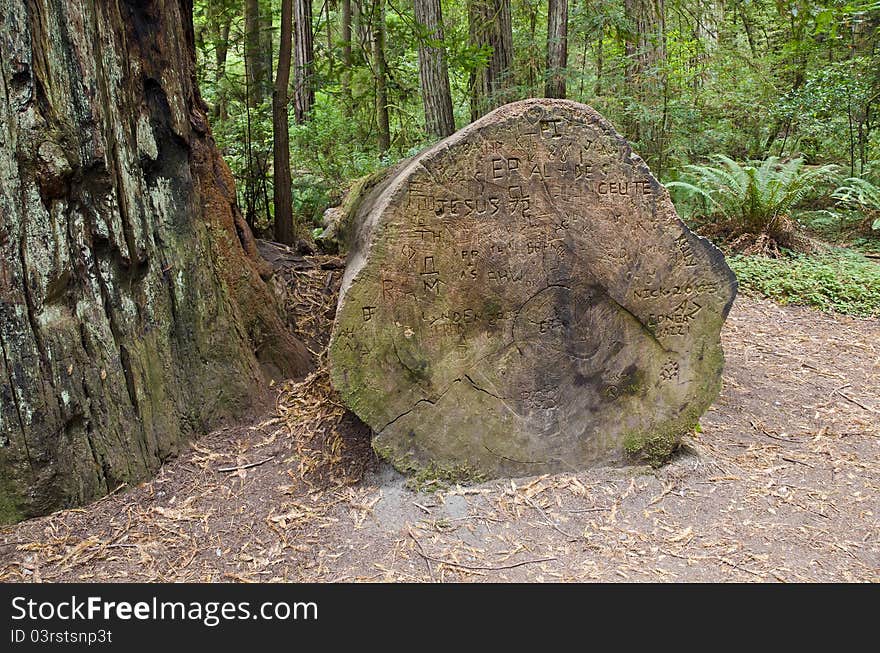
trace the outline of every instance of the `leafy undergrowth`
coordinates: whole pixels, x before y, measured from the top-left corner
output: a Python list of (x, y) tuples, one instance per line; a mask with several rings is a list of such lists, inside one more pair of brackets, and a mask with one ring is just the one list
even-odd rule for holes
[(738, 278), (741, 292), (761, 295), (784, 304), (796, 304), (812, 306), (825, 311), (831, 311), (864, 317), (880, 317), (880, 263), (865, 256), (860, 252), (837, 247), (821, 254), (805, 255), (787, 253), (779, 258), (736, 255), (728, 257), (728, 262)]

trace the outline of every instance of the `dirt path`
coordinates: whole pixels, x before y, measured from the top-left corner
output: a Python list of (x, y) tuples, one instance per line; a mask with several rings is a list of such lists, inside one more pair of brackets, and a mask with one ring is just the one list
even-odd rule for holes
[[(373, 458), (365, 430), (333, 402), (323, 374), (281, 391), (277, 414), (255, 426), (214, 432), (164, 468), (155, 480), (82, 508), (0, 529), (0, 581), (353, 581), (880, 581), (880, 321), (824, 315), (813, 310), (740, 297), (723, 333), (727, 363), (722, 394), (675, 461), (661, 469), (603, 469), (423, 492), (410, 491), (402, 478)], [(332, 293), (318, 289), (291, 299), (301, 311), (332, 307)], [(324, 270), (308, 273), (326, 287)]]

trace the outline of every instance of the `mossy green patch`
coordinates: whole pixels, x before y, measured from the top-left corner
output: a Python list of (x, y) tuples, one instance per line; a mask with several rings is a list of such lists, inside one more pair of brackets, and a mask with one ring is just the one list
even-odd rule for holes
[(415, 471), (406, 481), (407, 487), (415, 491), (440, 490), (445, 489), (452, 485), (462, 483), (479, 483), (487, 480), (486, 475), (464, 464), (450, 465), (432, 463)]
[(624, 435), (623, 442), (624, 451), (630, 458), (643, 461), (655, 468), (662, 466), (680, 446), (682, 436), (696, 428), (702, 411), (691, 406), (677, 419), (671, 422), (667, 422), (665, 426), (647, 430), (631, 431)]
[(624, 449), (629, 456), (643, 460), (655, 468), (659, 467), (667, 461), (678, 447), (680, 443), (679, 437), (669, 431), (654, 431), (642, 432), (629, 432), (624, 438), (623, 443)]
[(13, 524), (22, 520), (26, 517), (21, 508), (21, 503), (12, 484), (5, 476), (0, 478), (0, 525)]
[(0, 492), (0, 525), (14, 524), (24, 519), (24, 515), (20, 510), (18, 506), (10, 496), (4, 492)]
[(621, 381), (620, 386), (620, 393), (628, 395), (637, 395), (643, 392), (645, 388), (646, 379), (646, 375), (644, 371), (640, 369), (636, 369), (629, 371), (628, 369), (627, 373)]
[(445, 489), (451, 485), (459, 483), (479, 483), (487, 480), (487, 475), (465, 464), (446, 464), (433, 461), (427, 465), (420, 464), (410, 455), (399, 455), (393, 447), (379, 443), (374, 438), (372, 447), (380, 457), (388, 461), (400, 472), (408, 475), (406, 486), (413, 491), (433, 491)]

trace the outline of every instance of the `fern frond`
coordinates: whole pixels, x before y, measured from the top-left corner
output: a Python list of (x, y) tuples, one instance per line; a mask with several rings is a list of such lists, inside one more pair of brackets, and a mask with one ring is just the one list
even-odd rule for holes
[(676, 188), (684, 190), (689, 195), (697, 195), (704, 198), (713, 204), (717, 204), (711, 193), (699, 186), (687, 182), (677, 181), (673, 181), (665, 184), (666, 189), (674, 189)]
[(834, 170), (833, 166), (806, 167), (803, 158), (783, 161), (778, 157), (770, 156), (763, 160), (740, 163), (724, 155), (711, 156), (712, 165), (687, 165), (685, 171), (688, 181), (674, 182), (668, 186), (681, 188), (692, 195), (699, 195), (712, 201), (716, 215), (735, 223), (743, 230), (758, 233), (771, 227), (779, 218), (790, 214), (793, 209), (815, 191), (817, 186), (830, 178)]
[(880, 186), (874, 184), (866, 179), (858, 177), (852, 177), (844, 180), (844, 185), (838, 188), (832, 193), (832, 197), (844, 204), (859, 205), (866, 208), (876, 210), (880, 210)]

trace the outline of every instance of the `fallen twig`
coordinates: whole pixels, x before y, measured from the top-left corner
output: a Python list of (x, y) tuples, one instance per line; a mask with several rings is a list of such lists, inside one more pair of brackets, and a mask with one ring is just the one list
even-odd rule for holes
[(524, 500), (527, 503), (543, 517), (545, 525), (549, 526), (561, 534), (572, 540), (577, 540), (577, 536), (567, 532), (558, 526), (558, 524), (551, 519), (545, 511), (528, 497), (524, 495), (520, 495)]
[(508, 565), (492, 566), (481, 566), (469, 565), (431, 556), (420, 550), (418, 554), (427, 560), (433, 561), (438, 563), (470, 570), (478, 570), (493, 571), (510, 569), (526, 565), (558, 560), (555, 556), (524, 561)]
[(435, 579), (433, 569), (430, 562), (431, 558), (425, 553), (423, 548), (421, 544), (414, 534), (411, 528), (409, 528), (408, 533), (415, 543), (418, 549), (419, 554), (424, 560), (430, 576), (433, 582)]
[(834, 392), (850, 402), (863, 409), (869, 412), (874, 413), (879, 412), (867, 406), (849, 396), (838, 389)]
[(772, 439), (788, 443), (799, 444), (798, 442), (789, 438), (785, 438), (778, 435), (773, 434), (767, 431), (762, 425), (758, 424), (753, 420), (749, 420), (752, 427), (758, 432)]
[(803, 461), (783, 456), (779, 456), (782, 460), (796, 464), (803, 465), (810, 468), (815, 469), (813, 465)]
[(592, 508), (574, 509), (568, 509), (563, 512), (574, 514), (585, 513), (599, 512), (608, 511), (612, 508), (608, 507), (590, 507)]
[(231, 472), (253, 468), (264, 464), (270, 461), (274, 460), (274, 457), (269, 457), (262, 460), (255, 462), (242, 465), (227, 467), (218, 468), (217, 472)]

